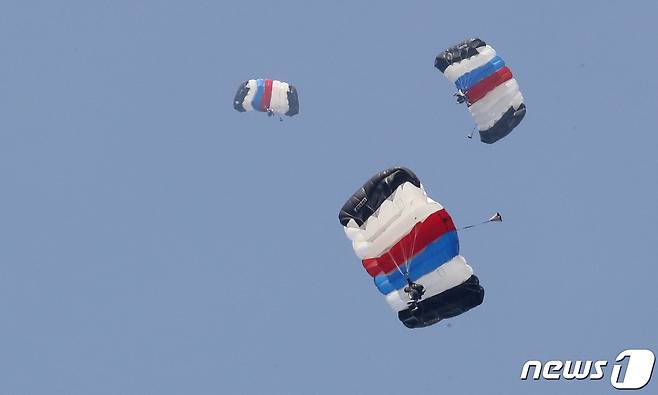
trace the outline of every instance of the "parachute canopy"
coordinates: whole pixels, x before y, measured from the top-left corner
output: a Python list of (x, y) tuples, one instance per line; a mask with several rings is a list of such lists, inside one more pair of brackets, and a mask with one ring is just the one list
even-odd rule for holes
[[(339, 218), (356, 254), (362, 261), (363, 267), (374, 280), (375, 285), (406, 327), (413, 328), (429, 326), (445, 318), (453, 317), (481, 304), (484, 297), (484, 290), (465, 259), (459, 253), (459, 242), (456, 228), (449, 214), (440, 204), (429, 198), (416, 175), (409, 169), (402, 167), (394, 167), (378, 173), (369, 180), (349, 198), (340, 211)], [(423, 286), (425, 294), (414, 311), (409, 305), (409, 295), (403, 291), (408, 279)]]
[(243, 83), (238, 89), (233, 102), (235, 110), (240, 112), (255, 111), (283, 114), (289, 116), (293, 116), (299, 112), (298, 94), (294, 86), (282, 81), (267, 79), (251, 79)]
[(436, 57), (435, 65), (466, 97), (469, 110), (474, 118), (480, 133), (481, 141), (489, 144), (493, 143), (508, 135), (522, 120), (526, 112), (526, 107), (517, 82), (501, 57), (497, 56), (495, 50), (479, 38), (472, 38), (447, 49)]

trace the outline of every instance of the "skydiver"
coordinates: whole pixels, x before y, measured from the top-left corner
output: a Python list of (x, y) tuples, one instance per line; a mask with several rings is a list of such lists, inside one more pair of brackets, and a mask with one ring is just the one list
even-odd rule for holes
[(268, 117), (272, 117), (274, 114), (274, 110), (270, 108), (268, 108), (266, 109), (268, 116)]
[(467, 98), (465, 93), (460, 89), (455, 93), (452, 95), (457, 97), (457, 103), (461, 104), (467, 101)]
[(404, 292), (408, 294), (409, 300), (408, 304), (410, 308), (412, 313), (418, 310), (418, 303), (421, 299), (425, 292), (424, 287), (420, 284), (412, 282), (409, 278), (407, 281), (408, 285), (404, 288)]

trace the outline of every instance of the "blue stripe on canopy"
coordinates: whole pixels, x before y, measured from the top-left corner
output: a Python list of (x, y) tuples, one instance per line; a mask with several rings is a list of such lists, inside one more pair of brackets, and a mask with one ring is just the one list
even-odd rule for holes
[(257, 89), (253, 99), (252, 98), (251, 104), (252, 106), (255, 111), (261, 111), (261, 103), (262, 97), (264, 93), (264, 80), (262, 79), (256, 79)]
[[(416, 281), (421, 277), (429, 273), (450, 260), (459, 254), (459, 245), (458, 236), (456, 231), (452, 231), (446, 233), (430, 244), (419, 254), (406, 264), (400, 265), (400, 269), (403, 273), (407, 273), (408, 267), (411, 267), (409, 276), (412, 281)], [(402, 289), (407, 285), (406, 278), (396, 269), (387, 275), (383, 274), (376, 276), (374, 279), (375, 284), (380, 292), (385, 295), (396, 290)]]
[(496, 56), (485, 64), (471, 71), (464, 74), (455, 81), (456, 87), (463, 92), (466, 92), (479, 82), (505, 66), (505, 62), (498, 56)]

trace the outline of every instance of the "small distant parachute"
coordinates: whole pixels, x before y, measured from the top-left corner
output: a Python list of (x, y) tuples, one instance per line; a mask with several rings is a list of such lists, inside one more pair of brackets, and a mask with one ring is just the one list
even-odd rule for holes
[[(373, 277), (375, 285), (406, 327), (411, 328), (425, 327), (436, 323), (443, 319), (459, 315), (483, 303), (484, 290), (465, 259), (459, 253), (459, 242), (456, 228), (449, 214), (440, 204), (429, 198), (416, 175), (409, 169), (402, 167), (394, 167), (376, 174), (352, 195), (340, 210), (339, 218), (356, 254), (362, 261), (363, 267)], [(409, 281), (422, 285), (426, 291), (415, 307), (411, 305), (409, 295), (403, 290)], [(500, 220), (492, 217), (491, 222)]]
[(251, 79), (243, 83), (238, 89), (233, 101), (234, 109), (240, 112), (253, 111), (267, 112), (269, 115), (276, 114), (281, 114), (291, 116), (298, 114), (299, 110), (298, 94), (294, 86), (282, 81), (267, 79)]
[(482, 142), (491, 144), (505, 137), (519, 124), (526, 114), (526, 107), (517, 82), (501, 57), (497, 56), (495, 50), (479, 38), (472, 38), (447, 49), (436, 57), (434, 66), (444, 74), (447, 79), (454, 83), (458, 90), (457, 96), (460, 103), (466, 101), (469, 109), (476, 122)]

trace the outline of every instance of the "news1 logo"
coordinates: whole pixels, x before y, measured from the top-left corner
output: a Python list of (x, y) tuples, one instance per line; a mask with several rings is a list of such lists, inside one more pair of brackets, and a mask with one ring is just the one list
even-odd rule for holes
[[(542, 378), (548, 380), (559, 380), (563, 378), (567, 380), (582, 380), (586, 379), (593, 380), (601, 380), (605, 375), (605, 367), (609, 365), (608, 361), (603, 360), (593, 361), (568, 361), (552, 360), (544, 363), (534, 360), (529, 360), (523, 365), (520, 380), (527, 380), (531, 369), (534, 368), (531, 378), (536, 381)], [(645, 349), (633, 349), (623, 351), (618, 354), (612, 367), (610, 378), (611, 385), (617, 389), (631, 390), (640, 389), (647, 385), (651, 378), (655, 362), (655, 356), (651, 350)]]

